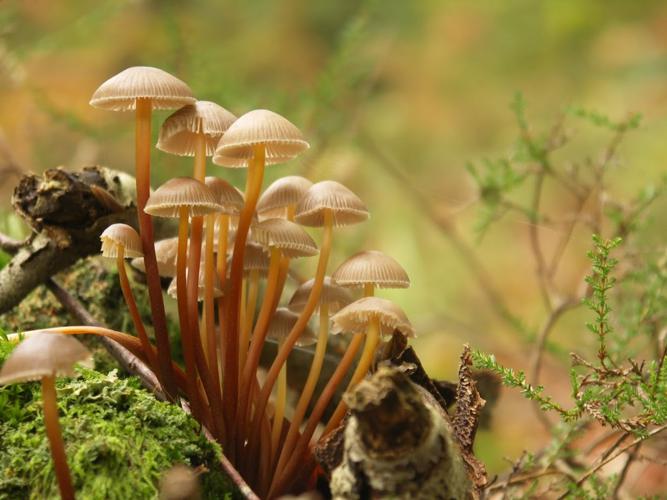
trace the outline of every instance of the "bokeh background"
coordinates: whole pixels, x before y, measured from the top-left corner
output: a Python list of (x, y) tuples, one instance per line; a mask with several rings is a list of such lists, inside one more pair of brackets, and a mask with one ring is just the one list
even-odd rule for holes
[[(89, 97), (99, 84), (128, 65), (156, 65), (186, 80), (199, 98), (215, 101), (238, 115), (254, 108), (267, 108), (283, 114), (302, 129), (313, 147), (300, 160), (268, 169), (266, 183), (283, 175), (302, 174), (315, 181), (330, 178), (346, 184), (366, 202), (373, 215), (368, 223), (339, 231), (330, 269), (359, 249), (381, 249), (401, 262), (413, 279), (410, 290), (382, 292), (405, 308), (420, 334), (414, 345), (433, 377), (454, 379), (463, 343), (495, 353), (504, 364), (526, 369), (530, 346), (499, 318), (451, 236), (437, 221), (454, 225), (457, 237), (489, 272), (490, 280), (508, 306), (533, 329), (544, 316), (535, 280), (535, 264), (529, 250), (526, 221), (509, 214), (480, 240), (475, 233), (477, 192), (464, 167), (488, 157), (511, 156), (519, 134), (508, 103), (521, 90), (528, 104), (527, 114), (537, 134), (547, 130), (563, 111), (574, 105), (601, 111), (618, 120), (634, 111), (643, 114), (642, 126), (621, 145), (619, 162), (612, 164), (607, 189), (621, 200), (662, 175), (667, 147), (667, 4), (663, 0), (584, 2), (578, 0), (509, 2), (309, 0), (179, 1), (117, 0), (0, 0), (0, 212), (9, 213), (11, 191), (20, 174), (62, 165), (75, 169), (92, 163), (133, 171), (133, 123), (130, 115), (99, 111), (88, 106)], [(490, 428), (479, 433), (478, 451), (493, 473), (508, 466), (502, 457), (517, 458), (523, 449), (535, 450), (548, 440), (520, 395), (503, 393)], [(560, 154), (563, 160), (598, 156), (609, 136), (577, 120), (567, 120), (566, 129), (576, 139)], [(562, 282), (565, 289), (580, 280), (591, 235), (583, 231), (575, 236), (565, 261)], [(191, 161), (154, 151), (154, 185), (190, 170)], [(565, 349), (578, 348), (584, 336), (585, 315), (574, 313), (558, 326), (555, 336)], [(557, 395), (567, 383), (565, 367), (553, 361), (547, 365), (546, 388)], [(211, 170), (242, 187), (244, 173), (211, 166)], [(660, 236), (665, 204), (657, 205), (649, 233)], [(18, 236), (22, 228), (5, 214), (0, 229)], [(565, 202), (554, 195), (545, 202), (552, 210)], [(169, 113), (158, 113), (157, 123)]]

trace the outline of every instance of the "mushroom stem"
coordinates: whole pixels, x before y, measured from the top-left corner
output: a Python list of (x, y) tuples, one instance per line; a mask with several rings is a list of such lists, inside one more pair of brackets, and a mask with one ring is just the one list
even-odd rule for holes
[(41, 383), (44, 413), (44, 422), (54, 464), (55, 473), (57, 478), (61, 497), (64, 500), (72, 500), (75, 498), (69, 469), (67, 463), (64, 444), (62, 437), (58, 416), (57, 397), (55, 385), (55, 375), (41, 377)]
[(213, 388), (217, 402), (221, 402), (221, 393), (219, 389), (218, 343), (215, 328), (214, 296), (214, 280), (215, 276), (214, 253), (213, 249), (214, 237), (215, 215), (206, 215), (205, 267), (204, 300), (204, 309), (205, 325), (207, 348), (207, 360), (211, 377), (213, 380)]
[(298, 440), (293, 452), (283, 469), (276, 469), (274, 478), (267, 498), (274, 498), (278, 493), (286, 490), (290, 485), (290, 481), (294, 479), (297, 469), (302, 462), (301, 458), (306, 451), (312, 436), (315, 431), (324, 412), (350, 367), (363, 340), (363, 335), (354, 335), (347, 349), (334, 373), (325, 387), (317, 401), (308, 419), (306, 427)]
[(229, 224), (229, 215), (225, 214), (219, 214), (217, 218), (218, 220), (218, 240), (216, 260), (216, 269), (219, 285), (224, 294), (217, 299), (217, 303), (219, 327), (218, 341), (220, 360), (219, 366), (220, 368), (220, 376), (219, 383), (222, 390), (222, 377), (224, 373), (225, 339), (225, 323), (224, 318), (226, 286), (226, 271)]
[(318, 303), (322, 289), (328, 261), (330, 255), (333, 237), (333, 212), (327, 208), (324, 212), (323, 240), (321, 246), (318, 264), (312, 288), (307, 302), (297, 321), (286, 338), (282, 347), (278, 352), (271, 366), (259, 396), (248, 438), (251, 453), (248, 454), (248, 459), (255, 455), (261, 423), (261, 418), (265, 411), (271, 391), (282, 366), (286, 361), (294, 345), (306, 326)]
[(157, 371), (157, 361), (155, 353), (148, 337), (142, 320), (139, 313), (127, 275), (124, 257), (124, 246), (118, 247), (117, 262), (117, 267), (119, 275), (120, 286), (127, 306), (134, 324), (134, 326), (146, 357), (149, 362), (149, 366), (154, 372)]
[[(238, 383), (239, 318), (241, 289), (243, 274), (245, 248), (249, 229), (260, 192), (264, 173), (265, 151), (264, 144), (254, 146), (253, 159), (249, 161), (249, 165), (244, 207), (241, 213), (237, 230), (231, 266), (229, 296), (227, 307), (226, 322), (225, 371), (223, 397), (228, 430), (232, 430), (232, 422), (237, 413)], [(232, 457), (234, 456), (234, 450), (230, 450)]]
[(251, 270), (249, 274), (248, 281), (247, 300), (246, 305), (245, 318), (240, 343), (239, 354), (240, 358), (239, 363), (239, 374), (243, 373), (248, 351), (248, 344), (255, 314), (257, 298), (259, 289), (259, 272), (256, 270)]
[(270, 260), (266, 288), (258, 319), (254, 329), (246, 362), (242, 376), (241, 383), (242, 390), (239, 395), (239, 405), (237, 411), (236, 421), (240, 428), (239, 439), (245, 439), (245, 431), (250, 415), (250, 387), (257, 370), (263, 346), (274, 311), (273, 305), (280, 268), (280, 263), (282, 254), (279, 248), (271, 247), (270, 252)]
[(321, 302), (319, 312), (319, 333), (313, 360), (304, 386), (294, 412), (289, 430), (281, 451), (276, 468), (277, 471), (283, 466), (290, 455), (298, 437), (298, 432), (304, 416), (310, 403), (320, 375), (327, 346), (329, 326), (329, 305), (325, 302)]
[[(346, 393), (350, 391), (363, 379), (372, 363), (377, 346), (380, 340), (380, 326), (378, 317), (374, 316), (370, 321), (365, 338), (364, 348), (358, 364), (346, 389)], [(322, 436), (326, 435), (334, 429), (339, 424), (347, 410), (347, 406), (342, 398), (339, 403), (324, 430)]]
[(145, 206), (150, 194), (150, 158), (151, 136), (151, 122), (152, 108), (150, 99), (136, 99), (135, 161), (136, 167), (137, 215), (140, 229), (150, 304), (156, 340), (159, 368), (158, 372), (160, 380), (168, 397), (174, 399), (176, 395), (176, 390), (172, 365), (171, 353), (167, 329), (166, 318), (159, 275), (155, 253), (152, 219), (144, 210)]
[[(287, 364), (284, 364), (281, 369), (278, 377), (275, 404), (275, 409), (271, 436), (270, 457), (274, 457), (277, 453), (280, 437), (282, 432), (287, 390)], [(279, 350), (282, 346), (282, 340), (278, 345)]]
[[(185, 364), (185, 370), (187, 381), (187, 393), (193, 414), (196, 418), (201, 416), (201, 403), (198, 397), (197, 376), (196, 363), (193, 343), (199, 339), (193, 338), (193, 332), (190, 328), (189, 315), (191, 311), (188, 306), (186, 273), (187, 257), (188, 211), (187, 207), (180, 207), (179, 212), (179, 221), (176, 281), (177, 289), (177, 300), (179, 317), (181, 342)], [(194, 311), (196, 315), (196, 307)]]

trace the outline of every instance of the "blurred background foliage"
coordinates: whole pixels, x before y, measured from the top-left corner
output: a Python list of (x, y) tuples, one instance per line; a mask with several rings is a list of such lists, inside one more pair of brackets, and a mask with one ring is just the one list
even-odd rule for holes
[[(338, 231), (330, 270), (357, 249), (381, 249), (401, 262), (412, 278), (411, 290), (381, 292), (404, 307), (421, 336), (414, 342), (430, 374), (440, 378), (454, 378), (463, 342), (493, 353), (505, 364), (526, 369), (529, 343), (500, 319), (441, 223), (472, 248), (509, 308), (524, 320), (527, 330), (535, 329), (544, 312), (537, 286), (525, 219), (511, 213), (478, 237), (477, 191), (464, 165), (516, 155), (519, 132), (509, 104), (517, 90), (525, 95), (529, 124), (537, 135), (547, 132), (560, 115), (575, 106), (600, 111), (618, 121), (639, 112), (643, 122), (620, 146), (619, 161), (609, 165), (606, 188), (614, 197), (629, 198), (647, 184), (660, 181), (667, 144), (667, 4), (662, 0), (585, 2), (575, 0), (498, 2), (341, 0), (334, 2), (299, 0), (190, 1), (106, 0), (4, 0), (0, 5), (0, 210), (10, 213), (10, 193), (20, 174), (62, 165), (72, 168), (97, 164), (133, 171), (133, 124), (131, 116), (92, 109), (87, 100), (101, 82), (128, 66), (156, 65), (187, 81), (199, 99), (214, 100), (238, 115), (254, 108), (269, 108), (282, 114), (301, 127), (313, 148), (298, 161), (268, 169), (265, 185), (279, 176), (300, 173), (315, 181), (330, 178), (343, 182), (361, 196), (373, 213), (370, 223)], [(535, 449), (548, 439), (520, 395), (507, 393), (501, 399), (490, 431), (482, 432), (478, 446), (492, 473), (504, 467), (503, 457), (517, 457), (524, 448)], [(554, 156), (564, 163), (596, 158), (609, 140), (609, 132), (571, 117), (563, 125), (572, 140)], [(575, 231), (558, 280), (565, 288), (579, 281), (586, 266), (591, 231)], [(154, 151), (153, 184), (190, 172), (191, 161)], [(578, 347), (585, 317), (574, 314), (560, 324), (554, 335), (565, 351)], [(647, 253), (664, 238), (665, 202), (660, 202), (641, 232)], [(545, 384), (567, 386), (566, 369), (553, 362), (545, 367)], [(566, 212), (572, 202), (557, 191), (545, 192), (545, 209)], [(243, 186), (244, 173), (212, 166), (210, 171)], [(0, 230), (18, 237), (22, 229), (6, 214)], [(545, 252), (551, 252), (559, 228), (544, 228)], [(518, 188), (517, 200), (529, 195)], [(158, 113), (156, 124), (168, 115)]]

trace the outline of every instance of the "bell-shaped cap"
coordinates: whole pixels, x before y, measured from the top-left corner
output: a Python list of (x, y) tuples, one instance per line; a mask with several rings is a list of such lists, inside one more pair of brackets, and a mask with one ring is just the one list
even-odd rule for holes
[[(320, 304), (327, 303), (329, 313), (333, 314), (349, 304), (354, 300), (351, 293), (346, 289), (339, 286), (334, 283), (329, 276), (324, 278), (323, 287), (317, 305), (317, 310), (319, 311)], [(297, 313), (303, 311), (310, 295), (314, 283), (314, 279), (310, 279), (299, 286), (295, 291), (288, 305), (289, 310)]]
[(185, 465), (177, 464), (168, 470), (160, 480), (159, 493), (158, 500), (201, 500), (201, 489), (197, 472)]
[(222, 212), (231, 215), (238, 215), (242, 211), (244, 204), (244, 199), (242, 195), (235, 187), (225, 180), (212, 176), (207, 176), (205, 179), (205, 184), (213, 191), (216, 200), (223, 208)]
[(187, 207), (189, 216), (201, 216), (209, 213), (222, 211), (222, 207), (217, 202), (214, 193), (204, 183), (189, 177), (177, 177), (169, 180), (153, 192), (146, 203), (145, 210), (147, 214), (155, 216), (176, 218), (180, 216), (180, 208)]
[[(155, 251), (158, 270), (159, 275), (163, 277), (174, 277), (176, 274), (176, 262), (178, 250), (178, 237), (172, 237), (155, 242)], [(145, 273), (145, 265), (143, 257), (137, 257), (131, 261), (131, 265), (135, 268)]]
[[(258, 271), (260, 275), (264, 276), (264, 275), (268, 274), (270, 263), (270, 258), (264, 247), (255, 242), (247, 241), (244, 256), (244, 273), (249, 273), (252, 271)], [(231, 260), (227, 265), (228, 274), (231, 269)]]
[[(300, 316), (284, 307), (279, 307), (275, 312), (271, 319), (267, 334), (267, 338), (280, 342), (286, 339)], [(296, 346), (306, 346), (311, 345), (317, 342), (317, 337), (309, 326), (306, 326), (296, 342)]]
[(198, 101), (193, 104), (186, 105), (175, 112), (167, 118), (160, 129), (159, 137), (156, 147), (164, 152), (182, 156), (195, 156), (197, 134), (204, 134), (206, 145), (206, 156), (212, 156), (222, 135), (236, 119), (235, 115), (217, 104), (209, 101)]
[(279, 179), (272, 183), (263, 193), (259, 199), (256, 209), (259, 215), (266, 218), (271, 217), (285, 217), (287, 207), (292, 206), (296, 206), (307, 191), (313, 184), (310, 180), (300, 176), (288, 176)]
[[(198, 296), (197, 300), (200, 301), (204, 300), (205, 290), (205, 282), (206, 270), (203, 260), (200, 265), (198, 287)], [(213, 298), (222, 297), (223, 293), (219, 286), (219, 281), (216, 273), (214, 271), (213, 290)], [(177, 277), (175, 276), (171, 281), (167, 290), (168, 295), (173, 298), (177, 298)]]
[(300, 130), (285, 118), (271, 111), (261, 109), (251, 111), (243, 115), (232, 124), (221, 138), (213, 158), (213, 163), (226, 167), (239, 168), (247, 167), (247, 161), (254, 156), (254, 146), (262, 144), (265, 148), (265, 165), (271, 165), (285, 162), (297, 156), (310, 147)]
[(331, 210), (335, 227), (354, 224), (367, 220), (369, 216), (368, 210), (362, 200), (346, 187), (336, 181), (323, 181), (312, 185), (302, 198), (297, 206), (295, 220), (300, 224), (307, 226), (320, 227), (324, 225), (324, 214), (326, 210)]
[(317, 245), (307, 232), (299, 225), (285, 219), (277, 218), (271, 218), (255, 224), (252, 227), (252, 236), (254, 240), (266, 247), (271, 247), (280, 249), (283, 255), (290, 258), (304, 257), (316, 255), (318, 251)]
[(332, 275), (332, 279), (340, 286), (355, 288), (369, 284), (379, 288), (407, 288), (410, 284), (410, 280), (406, 272), (395, 259), (379, 251), (362, 251), (345, 260)]
[(104, 230), (100, 236), (102, 244), (101, 252), (104, 257), (113, 258), (117, 258), (119, 247), (124, 247), (124, 256), (130, 258), (143, 256), (142, 245), (140, 237), (134, 228), (126, 224), (121, 223), (117, 223), (109, 226)]
[(128, 68), (107, 80), (95, 91), (90, 101), (91, 105), (98, 108), (115, 111), (128, 111), (136, 109), (136, 99), (150, 99), (152, 109), (173, 109), (196, 102), (190, 88), (181, 80), (158, 68), (142, 66)]
[(38, 332), (29, 336), (18, 345), (4, 363), (0, 372), (0, 385), (4, 385), (33, 380), (37, 380), (45, 376), (74, 375), (74, 365), (78, 362), (84, 362), (90, 360), (91, 354), (85, 346), (71, 336), (44, 332)]
[(365, 333), (372, 319), (377, 318), (379, 322), (381, 335), (390, 336), (396, 330), (408, 337), (414, 337), (415, 333), (413, 327), (402, 309), (394, 303), (386, 299), (375, 297), (365, 297), (354, 302), (337, 312), (332, 318), (333, 326), (331, 331), (335, 334), (344, 332)]

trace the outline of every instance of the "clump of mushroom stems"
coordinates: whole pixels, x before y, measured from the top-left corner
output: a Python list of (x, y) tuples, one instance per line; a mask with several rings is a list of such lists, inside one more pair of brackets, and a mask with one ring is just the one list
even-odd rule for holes
[[(367, 336), (356, 333), (321, 394), (315, 393), (327, 347), (329, 327), (328, 304), (319, 302), (332, 250), (334, 227), (360, 222), (369, 217), (363, 202), (343, 186), (328, 180), (314, 185), (301, 177), (303, 192), (292, 189), (284, 205), (271, 204), (272, 213), (304, 225), (322, 227), (319, 255), (310, 293), (288, 335), (279, 344), (278, 351), (262, 382), (257, 375), (259, 363), (274, 313), (281, 302), (291, 260), (289, 252), (265, 244), (269, 265), (262, 296), (258, 271), (244, 272), (246, 248), (262, 188), (265, 167), (292, 159), (309, 147), (297, 128), (280, 116), (265, 110), (251, 111), (212, 134), (206, 116), (200, 115), (186, 132), (192, 140), (194, 161), (193, 180), (203, 183), (206, 173), (206, 157), (211, 154), (210, 140), (218, 142), (212, 163), (233, 168), (248, 167), (243, 201), (234, 212), (226, 208), (197, 211), (182, 205), (171, 211), (178, 216), (178, 250), (176, 260), (176, 282), (180, 337), (183, 350), (184, 370), (172, 358), (167, 341), (165, 313), (154, 247), (152, 216), (145, 210), (159, 189), (150, 195), (151, 116), (153, 107), (198, 106), (185, 86), (141, 85), (142, 79), (154, 78), (156, 70), (143, 75), (140, 68), (129, 68), (143, 76), (129, 80), (130, 87), (119, 90), (120, 97), (109, 97), (108, 81), (97, 91), (91, 103), (111, 110), (136, 109), (136, 164), (138, 217), (156, 346), (152, 344), (140, 317), (125, 267), (124, 250), (118, 251), (117, 262), (121, 285), (138, 337), (103, 328), (83, 326), (64, 327), (48, 330), (68, 335), (91, 334), (110, 337), (129, 349), (154, 371), (172, 399), (187, 398), (193, 414), (223, 446), (224, 452), (260, 494), (272, 499), (290, 490), (298, 468), (308, 463), (310, 442), (326, 409), (349, 373), (365, 338), (364, 349), (348, 387), (358, 384), (370, 368), (382, 329), (375, 320), (367, 326)], [(291, 421), (285, 419), (287, 394), (286, 361), (318, 306), (320, 317), (318, 340), (312, 363)], [(337, 425), (346, 408), (339, 405), (324, 434)], [(198, 306), (200, 266), (203, 272), (203, 303), (201, 319)], [(266, 411), (276, 383), (278, 391), (273, 417)], [(233, 244), (229, 239), (232, 216), (239, 216)], [(373, 295), (374, 285), (365, 285), (364, 296)], [(312, 413), (306, 418), (307, 407), (317, 395)], [(164, 95), (145, 95), (151, 89), (159, 89)], [(118, 107), (108, 106), (108, 99), (118, 99)], [(230, 265), (227, 260), (228, 246), (232, 247)], [(214, 295), (218, 287), (223, 295)], [(331, 187), (336, 193), (326, 194)]]

